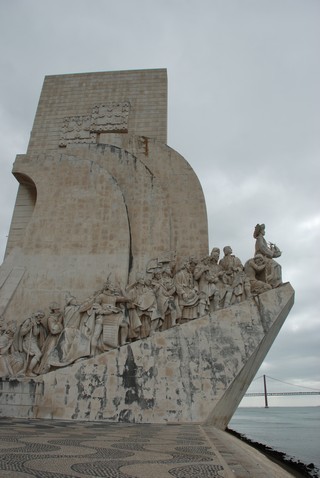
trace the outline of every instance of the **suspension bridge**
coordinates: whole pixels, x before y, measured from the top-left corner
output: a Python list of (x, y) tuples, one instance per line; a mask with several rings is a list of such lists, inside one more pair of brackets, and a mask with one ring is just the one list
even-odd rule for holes
[[(320, 395), (320, 390), (294, 384), (293, 384), (278, 379), (264, 375), (254, 379), (257, 380), (263, 378), (263, 392), (254, 392), (246, 393), (243, 397), (257, 397), (259, 396), (264, 397), (265, 403), (265, 408), (269, 408), (268, 401), (268, 396), (291, 396), (314, 395)], [(287, 385), (300, 388), (300, 390), (290, 391), (283, 391), (269, 392), (267, 389), (267, 378), (274, 381)]]

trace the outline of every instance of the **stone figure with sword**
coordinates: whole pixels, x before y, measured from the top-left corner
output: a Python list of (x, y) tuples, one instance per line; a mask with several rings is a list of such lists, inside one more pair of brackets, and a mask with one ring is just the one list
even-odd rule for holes
[(41, 349), (45, 340), (46, 334), (45, 328), (41, 322), (45, 315), (43, 311), (37, 311), (28, 318), (21, 324), (19, 334), (19, 351), (25, 353), (26, 357), (24, 367), (24, 374), (28, 376), (35, 376), (34, 370), (41, 358), (42, 354)]

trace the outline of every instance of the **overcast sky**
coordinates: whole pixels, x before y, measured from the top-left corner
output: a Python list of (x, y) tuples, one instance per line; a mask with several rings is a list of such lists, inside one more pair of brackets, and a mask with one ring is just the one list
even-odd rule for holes
[[(168, 108), (168, 144), (186, 158), (200, 179), (206, 196), (211, 247), (229, 245), (243, 262), (254, 254), (253, 230), (256, 223), (266, 223), (266, 238), (279, 246), (284, 253), (278, 261), (282, 264), (284, 281), (290, 281), (296, 292), (295, 304), (257, 376), (267, 375), (286, 382), (320, 389), (320, 263), (319, 254), (320, 232), (320, 27), (320, 0), (86, 0), (85, 0), (0, 0), (0, 158), (1, 164), (0, 187), (0, 252), (2, 261), (18, 184), (10, 172), (16, 155), (25, 153), (45, 75), (103, 71), (158, 68), (167, 68), (169, 93)], [(303, 398), (272, 398), (270, 404), (285, 405), (320, 404), (320, 396)], [(296, 390), (292, 386), (270, 381), (270, 390)], [(250, 391), (262, 390), (262, 379), (253, 381)], [(243, 405), (261, 405), (261, 400), (246, 398)]]

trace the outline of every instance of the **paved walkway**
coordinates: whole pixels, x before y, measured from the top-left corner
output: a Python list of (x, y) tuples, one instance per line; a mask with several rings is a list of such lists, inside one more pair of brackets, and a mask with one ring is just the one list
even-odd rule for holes
[(112, 424), (104, 422), (80, 422), (0, 418), (0, 477), (21, 478), (33, 477), (56, 478), (90, 478), (94, 477), (123, 478), (210, 478), (216, 477), (227, 478), (288, 478), (293, 476), (287, 473), (255, 450), (229, 434), (213, 428), (196, 425), (144, 425)]

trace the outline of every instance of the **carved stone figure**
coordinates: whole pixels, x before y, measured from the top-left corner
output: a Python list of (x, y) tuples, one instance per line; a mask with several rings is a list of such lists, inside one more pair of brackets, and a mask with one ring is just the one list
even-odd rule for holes
[(159, 329), (162, 323), (162, 316), (158, 310), (156, 296), (151, 284), (145, 279), (143, 274), (138, 273), (135, 282), (127, 287), (126, 293), (130, 301), (128, 305), (129, 310), (130, 322), (132, 324), (136, 323), (137, 325), (139, 319), (141, 323), (140, 338), (145, 338)]
[(181, 269), (175, 274), (174, 279), (176, 287), (176, 291), (178, 296), (179, 305), (181, 312), (181, 317), (180, 321), (184, 321), (196, 319), (199, 315), (199, 304), (200, 300), (198, 284), (195, 279), (193, 274), (195, 269), (196, 263), (193, 259), (190, 259), (185, 261)]
[(224, 257), (220, 260), (219, 264), (225, 272), (224, 279), (228, 285), (232, 288), (232, 294), (225, 306), (236, 302), (240, 302), (246, 298), (249, 298), (251, 295), (251, 289), (250, 282), (244, 271), (243, 264), (239, 258), (232, 254), (232, 248), (229, 246), (225, 246), (223, 249), (224, 253)]
[(16, 371), (13, 366), (13, 360), (15, 353), (13, 343), (16, 330), (16, 324), (14, 321), (10, 322), (5, 326), (1, 319), (0, 326), (0, 377), (3, 378), (14, 376)]
[(103, 327), (103, 316), (104, 314), (101, 305), (97, 302), (93, 302), (92, 306), (88, 312), (88, 321), (90, 321), (92, 329), (92, 333), (90, 339), (90, 356), (96, 356), (97, 352), (98, 343), (100, 338)]
[[(96, 299), (96, 303), (94, 307), (96, 308), (96, 319), (94, 332), (91, 343), (91, 355), (95, 355), (99, 340), (101, 341), (100, 350), (103, 351), (123, 345), (127, 342), (129, 331), (129, 320), (122, 305), (127, 303), (130, 300), (122, 294), (110, 281), (107, 281), (103, 289)], [(139, 327), (136, 323), (136, 328)]]
[(282, 284), (282, 277), (281, 266), (273, 259), (281, 256), (281, 251), (275, 244), (271, 243), (268, 244), (265, 238), (265, 224), (256, 224), (254, 231), (253, 236), (256, 240), (255, 247), (255, 253), (263, 255), (266, 259), (266, 267), (264, 271), (260, 276), (260, 279), (270, 284), (272, 288), (277, 287)]
[(19, 351), (25, 353), (25, 358), (24, 373), (28, 376), (35, 376), (34, 370), (42, 356), (41, 349), (44, 343), (46, 336), (46, 330), (41, 322), (45, 315), (43, 311), (38, 311), (28, 318), (21, 324), (19, 332)]
[(199, 287), (199, 317), (203, 316), (210, 312), (210, 303), (212, 303), (212, 310), (216, 310), (219, 308), (220, 300), (220, 292), (216, 284), (219, 282), (219, 278), (213, 270), (210, 263), (210, 256), (203, 259), (195, 266), (194, 273), (194, 278), (198, 281)]
[[(229, 278), (226, 273), (222, 266), (219, 264), (220, 250), (218, 247), (214, 247), (211, 252), (209, 258), (209, 265), (212, 276), (215, 276), (215, 283), (220, 295), (219, 300), (219, 308), (230, 306), (233, 293), (232, 287), (229, 283)], [(215, 303), (211, 302), (211, 309), (216, 310), (214, 309)]]
[(79, 304), (74, 296), (68, 295), (66, 299), (66, 304), (63, 315), (63, 329), (52, 352), (49, 355), (48, 360), (48, 364), (54, 367), (60, 367), (68, 365), (81, 358), (90, 356), (90, 349), (91, 335), (93, 331), (93, 327), (92, 325), (93, 319), (89, 320), (90, 316), (87, 312), (89, 311), (92, 306), (92, 301), (86, 300), (83, 304)]
[(235, 274), (236, 273), (243, 270), (243, 266), (239, 258), (232, 254), (232, 249), (230, 246), (226, 246), (223, 248), (224, 256), (219, 262), (220, 266), (230, 275), (232, 280), (229, 282), (233, 283), (233, 278)]
[(245, 264), (244, 269), (247, 276), (249, 278), (251, 289), (252, 294), (260, 294), (272, 288), (271, 286), (265, 282), (258, 279), (260, 277), (261, 273), (265, 271), (266, 265), (266, 261), (265, 257), (261, 254), (256, 254), (254, 258), (248, 260)]
[(59, 337), (63, 329), (63, 316), (59, 306), (56, 302), (49, 305), (50, 312), (47, 320), (47, 324), (48, 334), (41, 351), (42, 355), (39, 365), (36, 369), (37, 374), (43, 374), (49, 371), (51, 366), (48, 362), (49, 357), (51, 353), (54, 349), (57, 343)]
[(172, 277), (171, 271), (169, 266), (168, 266), (155, 272), (153, 277), (152, 284), (156, 297), (158, 310), (161, 315), (161, 317), (164, 329), (169, 328), (175, 326), (177, 322), (177, 318), (180, 317), (180, 311), (178, 302), (176, 299), (176, 287), (174, 281)]

